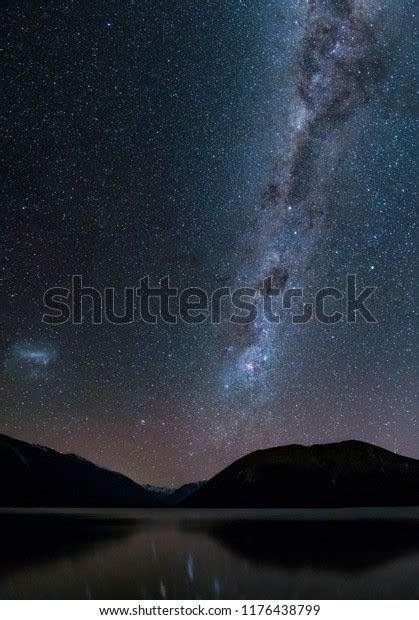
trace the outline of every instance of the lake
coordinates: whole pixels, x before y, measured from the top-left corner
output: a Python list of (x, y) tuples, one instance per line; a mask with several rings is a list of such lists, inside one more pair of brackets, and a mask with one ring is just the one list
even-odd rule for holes
[(0, 599), (11, 599), (251, 599), (410, 599), (419, 597), (419, 508), (392, 509), (296, 510), (184, 510), (180, 509), (142, 510), (77, 510), (73, 509), (47, 510), (2, 510), (0, 514), (1, 565), (0, 570)]

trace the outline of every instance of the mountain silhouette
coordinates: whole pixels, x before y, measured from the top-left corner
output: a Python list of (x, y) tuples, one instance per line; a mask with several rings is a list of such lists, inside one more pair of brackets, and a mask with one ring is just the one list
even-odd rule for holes
[(123, 475), (100, 467), (74, 454), (63, 454), (47, 448), (25, 442), (0, 434), (0, 470), (1, 474), (0, 491), (0, 506), (55, 507), (149, 507), (157, 505), (155, 497), (140, 485)]
[(236, 461), (207, 482), (197, 482), (184, 485), (177, 490), (138, 484), (124, 475), (98, 466), (74, 454), (64, 454), (0, 434), (0, 506), (7, 507), (146, 507), (237, 508), (318, 508), (369, 506), (419, 506), (419, 461), (398, 455), (379, 447), (358, 441), (351, 441), (311, 446), (293, 445), (256, 451)]
[(419, 506), (419, 461), (398, 455), (379, 447), (359, 441), (344, 441), (344, 442), (310, 446), (292, 445), (256, 451), (236, 461), (211, 479), (180, 504), (185, 507), (262, 508), (305, 508), (373, 506)]

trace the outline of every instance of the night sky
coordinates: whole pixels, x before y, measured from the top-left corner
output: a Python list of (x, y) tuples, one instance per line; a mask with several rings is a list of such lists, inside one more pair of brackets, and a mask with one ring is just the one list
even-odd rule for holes
[[(1, 331), (2, 397), (0, 432), (64, 451), (71, 451), (144, 482), (171, 485), (207, 478), (235, 459), (255, 449), (295, 442), (308, 444), (353, 438), (368, 441), (419, 459), (418, 403), (415, 386), (413, 310), (415, 104), (414, 71), (414, 4), (413, 0), (212, 0), (26, 1), (2, 3), (2, 64), (6, 72), (2, 98), (3, 236), (6, 242), (2, 271), (4, 289)], [(136, 287), (146, 274), (154, 284), (167, 274), (178, 287), (256, 286), (266, 275), (280, 271), (289, 287), (344, 286), (346, 273), (357, 274), (359, 285), (379, 287), (368, 304), (379, 323), (291, 325), (286, 319), (279, 325), (256, 324), (243, 331), (230, 324), (124, 325), (47, 325), (42, 322), (44, 291), (52, 286), (69, 286), (72, 274), (82, 274), (86, 286)]]

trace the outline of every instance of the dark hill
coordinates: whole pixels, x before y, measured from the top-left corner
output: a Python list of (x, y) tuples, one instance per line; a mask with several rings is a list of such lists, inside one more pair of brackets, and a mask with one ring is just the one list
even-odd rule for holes
[(236, 461), (211, 479), (181, 503), (182, 507), (214, 507), (237, 508), (251, 507), (278, 508), (302, 507), (407, 506), (419, 506), (419, 461), (398, 455), (379, 447), (358, 441), (345, 441), (340, 443), (309, 446), (293, 445), (256, 451)]
[(88, 461), (73, 454), (63, 454), (47, 448), (17, 440), (7, 436), (0, 434), (0, 506), (29, 507), (146, 507), (156, 505), (156, 499), (145, 489), (124, 475), (99, 467)]

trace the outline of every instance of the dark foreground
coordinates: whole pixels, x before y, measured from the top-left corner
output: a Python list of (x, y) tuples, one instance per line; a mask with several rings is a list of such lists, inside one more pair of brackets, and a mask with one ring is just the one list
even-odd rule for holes
[(304, 510), (134, 510), (93, 510), (3, 511), (0, 515), (0, 599), (6, 599), (209, 599), (213, 598), (320, 599), (377, 599), (419, 598), (419, 508), (396, 509)]

